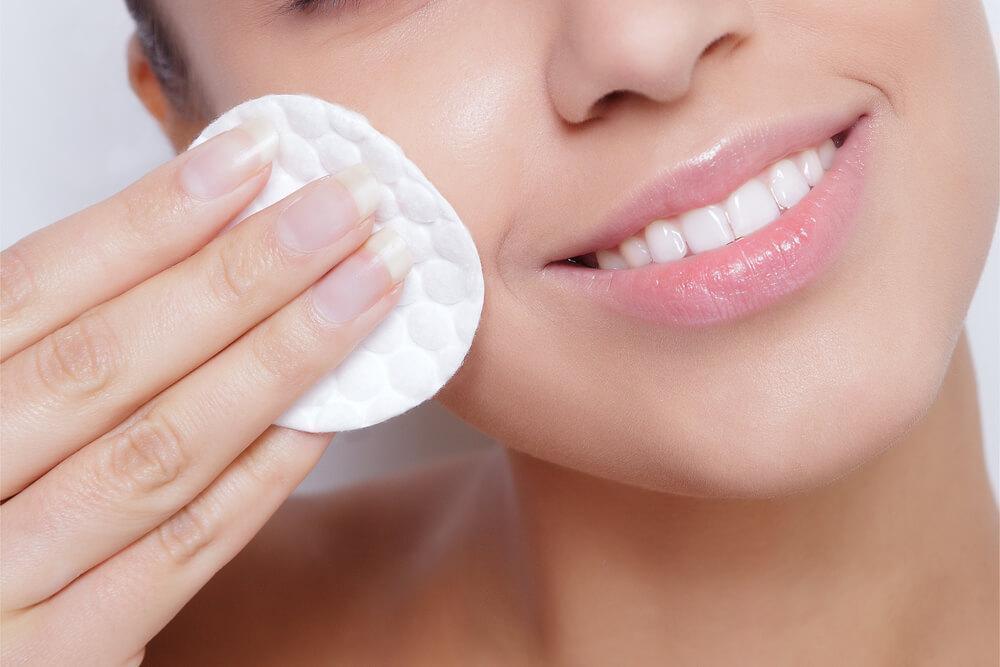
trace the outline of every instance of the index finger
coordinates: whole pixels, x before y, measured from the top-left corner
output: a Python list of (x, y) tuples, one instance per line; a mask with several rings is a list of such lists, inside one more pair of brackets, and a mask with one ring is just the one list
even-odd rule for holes
[(217, 234), (219, 230), (253, 199), (267, 181), (270, 163), (277, 151), (279, 137), (273, 127), (263, 121), (251, 121), (178, 156), (111, 198), (31, 234), (0, 254), (0, 346), (4, 360), (92, 307), (122, 293), (152, 275), (185, 258)]

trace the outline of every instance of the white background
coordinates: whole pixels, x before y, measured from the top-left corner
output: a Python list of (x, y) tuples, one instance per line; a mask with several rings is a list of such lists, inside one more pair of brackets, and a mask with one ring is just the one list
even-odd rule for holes
[[(172, 155), (167, 143), (128, 89), (124, 67), (124, 48), (132, 27), (122, 0), (65, 0), (42, 2), (35, 0), (0, 0), (0, 246), (6, 247), (25, 234), (107, 196)], [(301, 490), (317, 490), (409, 464), (472, 443), (483, 445), (489, 441), (430, 403), (402, 417), (364, 432), (340, 435)], [(969, 313), (968, 326), (979, 379), (986, 453), (992, 481), (996, 490), (1000, 431), (1000, 239), (995, 236), (987, 267)], [(996, 44), (1000, 25), (1000, 0), (985, 0)]]

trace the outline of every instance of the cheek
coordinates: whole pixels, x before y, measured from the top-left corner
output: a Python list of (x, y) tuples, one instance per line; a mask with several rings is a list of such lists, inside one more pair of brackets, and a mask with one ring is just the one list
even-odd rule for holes
[[(852, 261), (867, 269), (857, 288), (883, 315), (872, 314), (872, 330), (886, 329), (898, 338), (898, 348), (910, 348), (924, 360), (946, 361), (959, 331), (987, 254), (996, 219), (1000, 171), (996, 66), (979, 2), (922, 1), (903, 3), (866, 3), (868, 26), (858, 42), (857, 67), (866, 69), (855, 77), (878, 85), (889, 98), (869, 178), (868, 220)], [(908, 359), (899, 354), (893, 356), (905, 367), (922, 363), (915, 357)]]
[[(360, 111), (378, 129), (396, 141), (456, 209), (474, 237), (482, 259), (488, 295), (505, 288), (496, 270), (498, 249), (521, 205), (524, 181), (533, 175), (524, 173), (525, 155), (530, 149), (521, 130), (539, 126), (539, 116), (548, 112), (537, 80), (538, 40), (530, 32), (522, 9), (518, 15), (507, 3), (490, 3), (471, 11), (459, 7), (464, 0), (439, 0), (428, 5), (435, 15), (400, 22), (364, 39), (315, 36), (284, 37), (284, 42), (301, 44), (298, 49), (260, 44), (248, 51), (231, 35), (212, 41), (199, 61), (211, 79), (215, 105), (220, 112), (246, 99), (270, 93), (309, 93)], [(488, 301), (483, 319), (486, 326), (493, 312), (505, 310), (505, 299)], [(278, 61), (268, 55), (274, 51), (282, 54)], [(262, 40), (275, 39), (270, 35), (261, 35)]]
[[(496, 243), (513, 211), (525, 143), (516, 128), (532, 127), (533, 107), (524, 103), (533, 58), (537, 60), (526, 26), (502, 3), (491, 3), (474, 11), (462, 7), (465, 0), (438, 0), (427, 4), (427, 13), (415, 12), (368, 34), (337, 34), (323, 18), (293, 29), (260, 31), (259, 42), (248, 49), (238, 34), (216, 35), (197, 49), (216, 111), (222, 111), (246, 99), (270, 93), (308, 93), (360, 111), (378, 129), (395, 140), (452, 203), (486, 252)], [(489, 37), (499, 32), (505, 37), (501, 40)]]

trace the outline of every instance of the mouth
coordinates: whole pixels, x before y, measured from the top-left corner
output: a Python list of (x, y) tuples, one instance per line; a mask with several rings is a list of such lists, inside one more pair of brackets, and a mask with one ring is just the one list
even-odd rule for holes
[(868, 144), (870, 116), (852, 115), (849, 120), (815, 122), (794, 127), (757, 129), (722, 142), (642, 190), (590, 240), (572, 256), (549, 264), (543, 274), (569, 290), (630, 315), (661, 323), (689, 326), (703, 326), (728, 321), (762, 309), (810, 282), (836, 257), (849, 235), (862, 184), (862, 169)]
[(849, 127), (821, 144), (781, 159), (768, 167), (759, 175), (750, 179), (718, 203), (687, 211), (672, 218), (654, 220), (637, 233), (611, 247), (566, 259), (566, 263), (593, 269), (617, 270), (638, 269), (651, 264), (664, 264), (681, 260), (687, 256), (708, 252), (747, 237), (773, 222), (804, 199), (833, 166), (837, 150), (843, 146), (850, 132)]

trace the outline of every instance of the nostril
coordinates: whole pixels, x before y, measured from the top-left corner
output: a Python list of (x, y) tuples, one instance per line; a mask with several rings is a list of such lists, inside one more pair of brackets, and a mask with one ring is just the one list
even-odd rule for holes
[(712, 41), (712, 42), (705, 47), (700, 56), (704, 57), (716, 50), (725, 43), (730, 42), (735, 40), (735, 35), (731, 33), (727, 33)]
[(628, 94), (628, 91), (619, 89), (608, 93), (599, 99), (596, 106), (603, 108), (611, 105), (623, 98)]
[(592, 120), (603, 115), (613, 108), (615, 104), (628, 97), (630, 91), (620, 89), (609, 92), (601, 97), (590, 107), (590, 111), (586, 120)]

